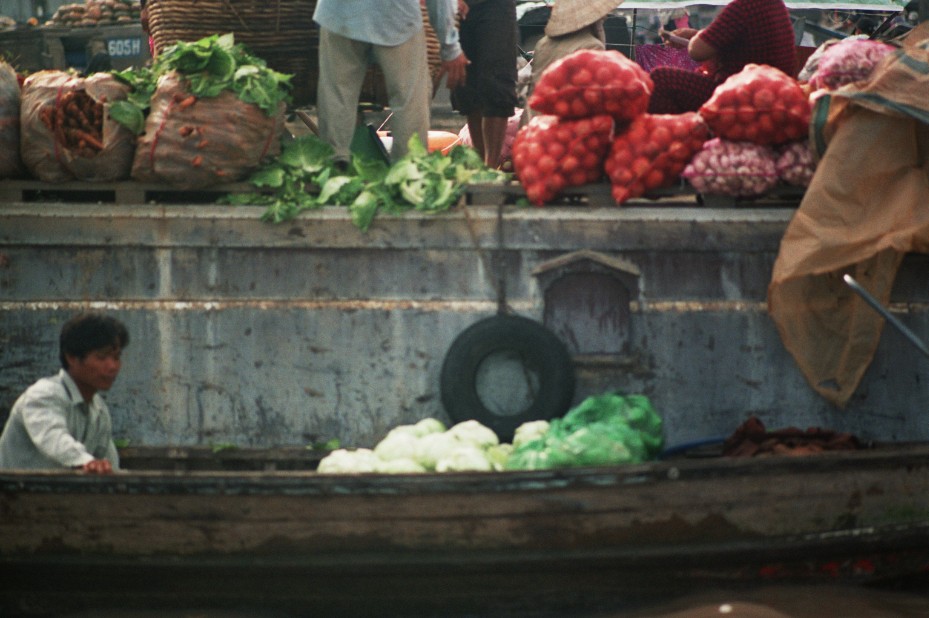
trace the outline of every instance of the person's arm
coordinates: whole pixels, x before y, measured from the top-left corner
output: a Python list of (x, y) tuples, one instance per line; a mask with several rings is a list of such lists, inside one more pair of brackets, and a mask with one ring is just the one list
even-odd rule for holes
[(717, 59), (721, 50), (725, 50), (741, 41), (750, 28), (760, 26), (753, 21), (752, 5), (751, 0), (734, 0), (725, 6), (707, 27), (699, 31), (692, 37), (688, 46), (688, 52), (691, 58), (699, 62)]
[(79, 468), (86, 472), (95, 473), (107, 473), (113, 471), (109, 461), (95, 458), (87, 449), (84, 444), (77, 440), (69, 431), (66, 418), (71, 406), (70, 400), (48, 393), (26, 402), (23, 412), (24, 427), (38, 450), (47, 457), (68, 468)]
[[(102, 456), (99, 456), (101, 461), (106, 461), (111, 471), (118, 470), (119, 468), (119, 453), (113, 440), (108, 438), (105, 451)], [(111, 430), (108, 428), (107, 433), (111, 435)]]
[(106, 459), (94, 459), (81, 466), (82, 471), (89, 474), (109, 474), (113, 472), (111, 463)]
[(469, 63), (460, 46), (458, 31), (455, 21), (455, 16), (458, 10), (458, 0), (426, 0), (430, 21), (440, 44), (440, 58), (442, 62), (439, 79), (444, 75), (448, 89), (455, 88), (465, 82), (466, 68)]
[(26, 402), (23, 411), (23, 422), (25, 429), (36, 448), (46, 456), (66, 467), (75, 467), (82, 466), (95, 458), (69, 431), (66, 420), (71, 404), (69, 400), (51, 393), (45, 393)]
[(697, 34), (697, 30), (692, 28), (684, 28), (676, 29), (672, 31), (668, 31), (661, 28), (658, 33), (664, 43), (670, 47), (681, 49), (686, 49), (691, 38)]
[(699, 32), (691, 38), (688, 45), (688, 53), (691, 58), (696, 61), (701, 62), (713, 59), (717, 56), (718, 50), (707, 42), (705, 42)]

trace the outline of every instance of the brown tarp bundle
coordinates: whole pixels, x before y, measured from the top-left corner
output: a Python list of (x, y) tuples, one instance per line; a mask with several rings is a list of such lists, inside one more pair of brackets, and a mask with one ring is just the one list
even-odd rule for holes
[(768, 292), (768, 307), (783, 342), (814, 389), (827, 400), (843, 408), (856, 389), (878, 346), (884, 319), (844, 284), (842, 274), (849, 273), (886, 306), (903, 255), (908, 252), (929, 253), (929, 23), (911, 32), (902, 49), (889, 55), (878, 65), (869, 80), (844, 87), (816, 100), (810, 137), (820, 158), (816, 173), (783, 237)]

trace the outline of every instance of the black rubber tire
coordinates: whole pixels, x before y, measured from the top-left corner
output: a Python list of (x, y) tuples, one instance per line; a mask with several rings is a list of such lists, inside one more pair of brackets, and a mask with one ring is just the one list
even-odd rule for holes
[[(455, 423), (473, 419), (494, 430), (502, 442), (510, 442), (518, 425), (535, 420), (547, 420), (564, 415), (569, 410), (573, 400), (576, 382), (573, 361), (564, 343), (551, 331), (540, 323), (521, 316), (502, 314), (481, 320), (467, 328), (454, 340), (445, 357), (440, 376), (441, 400), (448, 415)], [(521, 363), (539, 376), (538, 391), (528, 407), (518, 413), (503, 415), (494, 413), (485, 406), (478, 392), (477, 378), (482, 362), (494, 353), (516, 353)]]

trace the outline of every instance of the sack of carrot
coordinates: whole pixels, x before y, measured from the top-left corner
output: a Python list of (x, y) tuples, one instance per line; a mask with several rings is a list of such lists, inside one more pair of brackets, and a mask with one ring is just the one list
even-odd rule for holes
[(159, 79), (145, 123), (145, 130), (138, 138), (130, 176), (137, 181), (164, 183), (180, 189), (197, 189), (244, 179), (261, 166), (263, 160), (280, 153), (280, 141), (284, 127), (284, 102), (280, 103), (278, 113), (270, 115), (255, 105), (242, 101), (232, 90), (223, 90), (215, 96), (208, 97), (191, 94), (188, 82), (180, 74), (171, 72)]
[(32, 74), (24, 81), (21, 96), (21, 151), (23, 162), (32, 175), (45, 182), (62, 182), (75, 179), (101, 182), (128, 179), (136, 137), (126, 128), (109, 118), (107, 111), (111, 102), (126, 98), (128, 87), (109, 74), (99, 73), (83, 78), (67, 71), (49, 70)]

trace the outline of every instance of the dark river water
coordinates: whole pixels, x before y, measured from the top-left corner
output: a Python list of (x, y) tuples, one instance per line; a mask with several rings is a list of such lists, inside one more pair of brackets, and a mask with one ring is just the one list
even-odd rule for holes
[(677, 618), (683, 617), (706, 618), (712, 617), (777, 618), (824, 618), (828, 617), (857, 618), (929, 617), (929, 591), (923, 594), (907, 591), (896, 591), (859, 588), (805, 586), (772, 586), (741, 592), (707, 592), (653, 605), (640, 611), (620, 613), (614, 616)]
[[(508, 616), (530, 618), (536, 616), (547, 618), (562, 616), (566, 618), (830, 618), (892, 618), (929, 617), (929, 590), (888, 590), (856, 587), (805, 586), (769, 586), (750, 590), (734, 591), (711, 590), (677, 598), (669, 590), (669, 599), (627, 610), (587, 612), (559, 612), (546, 609), (496, 612), (490, 609), (486, 614), (467, 613), (468, 618)], [(228, 609), (192, 608), (188, 609), (155, 609), (83, 611), (69, 614), (60, 618), (296, 618), (306, 616), (331, 616), (335, 614), (304, 613), (257, 609)], [(462, 616), (453, 606), (446, 611), (430, 612), (430, 616), (454, 618)], [(387, 606), (381, 611), (365, 611), (362, 615), (404, 616), (393, 611)]]

